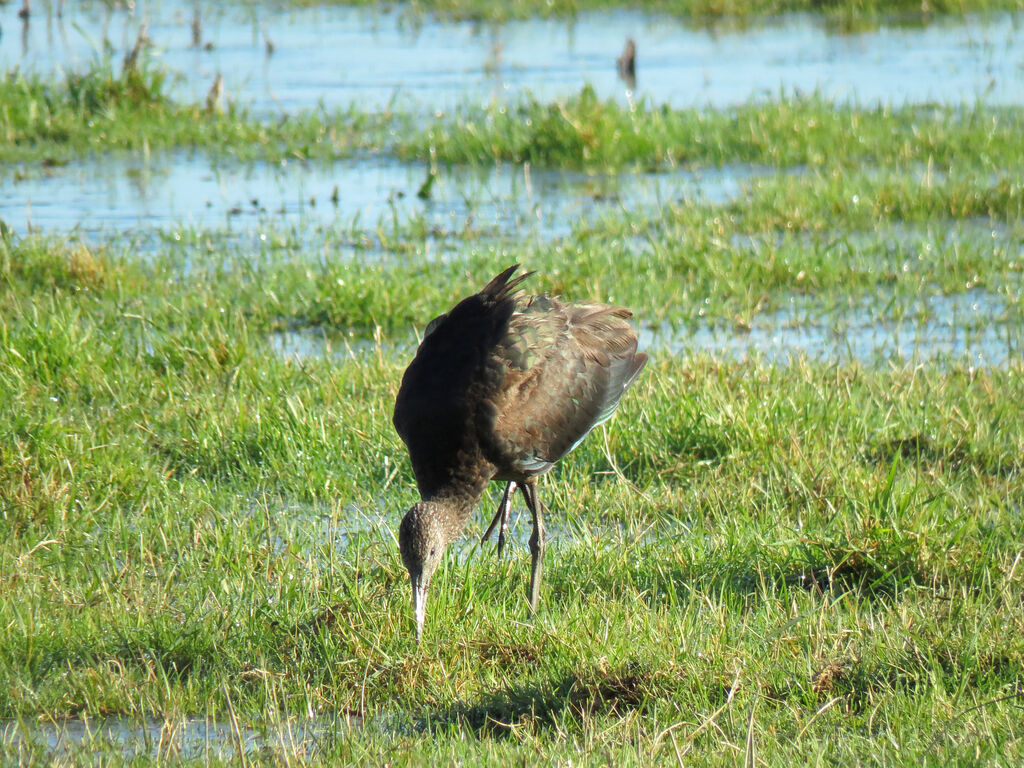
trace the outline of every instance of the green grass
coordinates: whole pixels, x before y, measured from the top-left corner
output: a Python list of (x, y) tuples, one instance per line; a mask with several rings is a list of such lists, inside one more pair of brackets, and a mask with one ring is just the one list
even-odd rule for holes
[[(474, 762), (583, 759), (630, 764), (661, 762), (732, 763), (749, 748), (766, 764), (838, 762), (1014, 764), (1021, 756), (1022, 469), (1022, 368), (884, 368), (800, 362), (786, 367), (659, 354), (607, 430), (586, 442), (543, 483), (555, 538), (538, 618), (527, 619), (525, 552), (498, 563), (487, 549), (447, 563), (435, 585), (423, 648), (413, 645), (406, 584), (392, 534), (414, 492), (407, 460), (388, 418), (408, 350), (389, 347), (508, 259), (502, 253), (418, 271), (356, 263), (332, 267), (356, 285), (389, 285), (412, 309), (381, 306), (384, 345), (347, 361), (280, 358), (267, 345), (278, 315), (265, 307), (272, 292), (293, 290), (287, 261), (246, 276), (244, 264), (181, 273), (170, 252), (147, 263), (112, 250), (50, 240), (8, 238), (2, 249), (0, 351), (0, 717), (229, 717), (229, 703), (243, 723), (350, 713), (368, 725), (322, 741), (313, 760), (415, 763), (426, 755)], [(561, 287), (553, 263), (538, 256), (532, 287), (591, 297), (612, 268), (580, 264), (581, 277)], [(347, 293), (326, 305), (348, 306)], [(246, 278), (265, 287), (242, 291)]]
[[(563, 240), (515, 245), (471, 240), (444, 256), (453, 266), (424, 260), (425, 244), (408, 229), (388, 233), (389, 241), (402, 240), (408, 248), (385, 254), (373, 249), (342, 259), (321, 260), (300, 246), (233, 244), (222, 236), (207, 234), (196, 252), (192, 239), (173, 240), (145, 267), (115, 243), (97, 247), (79, 245), (53, 253), (54, 241), (34, 238), (20, 242), (5, 258), (13, 276), (37, 289), (90, 292), (100, 301), (89, 312), (117, 319), (127, 314), (137, 318), (139, 336), (157, 345), (168, 331), (184, 328), (203, 334), (212, 318), (220, 324), (237, 318), (261, 337), (278, 332), (309, 332), (343, 350), (344, 338), (372, 339), (378, 331), (387, 339), (411, 344), (413, 327), (421, 329), (455, 297), (477, 289), (483, 276), (497, 271), (497, 265), (520, 261), (545, 276), (547, 290), (570, 296), (587, 296), (631, 306), (646, 325), (743, 324), (759, 313), (790, 307), (826, 315), (868, 302), (876, 306), (879, 317), (894, 322), (915, 317), (919, 297), (976, 289), (1007, 308), (1001, 318), (1015, 338), (1021, 317), (1024, 271), (1018, 246), (1020, 227), (1001, 232), (965, 221), (961, 235), (951, 237), (934, 222), (916, 229), (881, 224), (875, 232), (745, 233), (714, 210), (673, 218), (673, 208), (659, 219), (597, 219)], [(0, 308), (14, 316), (26, 312), (17, 291), (0, 298)], [(338, 232), (324, 231), (322, 249), (341, 250)], [(203, 254), (209, 263), (196, 265), (195, 252)], [(277, 240), (271, 227), (267, 243)]]
[(63, 80), (54, 82), (14, 72), (0, 77), (0, 138), (0, 163), (40, 162), (46, 165), (59, 165), (85, 153), (120, 151), (146, 152), (172, 148), (197, 148), (240, 159), (329, 158), (345, 156), (360, 148), (379, 146), (381, 123), (401, 123), (401, 118), (359, 113), (353, 110), (330, 115), (315, 110), (291, 119), (262, 121), (230, 105), (224, 113), (201, 104), (177, 104), (166, 96), (165, 72), (152, 66), (115, 73), (110, 61), (93, 63), (85, 72), (68, 74)]
[(682, 165), (721, 165), (727, 163), (751, 163), (775, 167), (808, 166), (848, 167), (864, 163), (903, 167), (931, 162), (941, 168), (978, 163), (995, 170), (1019, 163), (1016, 138), (1021, 129), (1022, 112), (1018, 109), (926, 107), (919, 106), (862, 108), (836, 105), (818, 96), (790, 97), (723, 110), (701, 109), (678, 110), (642, 103), (633, 108), (597, 98), (593, 91), (585, 87), (578, 96), (551, 105), (530, 100), (518, 107), (467, 108), (426, 127), (419, 136), (398, 140), (399, 156), (435, 158), (442, 163), (491, 163), (499, 161), (597, 169), (614, 168), (660, 169)]

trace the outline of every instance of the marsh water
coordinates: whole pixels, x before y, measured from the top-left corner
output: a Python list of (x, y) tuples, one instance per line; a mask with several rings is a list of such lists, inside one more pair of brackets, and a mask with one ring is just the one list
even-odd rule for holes
[(200, 154), (178, 152), (144, 158), (123, 156), (81, 159), (65, 167), (32, 169), (17, 181), (6, 180), (0, 200), (0, 217), (16, 231), (78, 231), (99, 237), (137, 229), (211, 228), (240, 231), (272, 225), (333, 226), (376, 226), (379, 222), (421, 216), (431, 225), (459, 230), (474, 222), (505, 235), (535, 229), (544, 238), (567, 235), (572, 221), (606, 207), (654, 207), (679, 198), (720, 202), (738, 195), (743, 182), (765, 170), (747, 165), (668, 173), (592, 175), (572, 171), (532, 169), (509, 165), (483, 168), (457, 167), (440, 171), (427, 200), (416, 195), (427, 176), (428, 166), (367, 156), (328, 162), (285, 161), (277, 163), (222, 160), (215, 162)]
[(767, 363), (787, 364), (803, 357), (811, 360), (858, 361), (873, 364), (940, 363), (954, 361), (980, 367), (1003, 364), (1024, 354), (1024, 340), (1019, 331), (1019, 320), (1000, 297), (979, 289), (959, 294), (937, 294), (920, 298), (894, 312), (865, 302), (826, 311), (802, 309), (796, 305), (754, 316), (740, 327), (700, 325), (688, 328), (667, 325), (645, 330), (642, 338), (650, 348), (686, 353), (703, 352), (724, 359), (756, 359)]

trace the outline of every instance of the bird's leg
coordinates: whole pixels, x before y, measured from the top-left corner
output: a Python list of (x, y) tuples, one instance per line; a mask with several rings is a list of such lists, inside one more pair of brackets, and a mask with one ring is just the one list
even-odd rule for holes
[(500, 560), (503, 550), (507, 533), (509, 529), (509, 520), (511, 508), (511, 499), (517, 486), (516, 483), (510, 481), (506, 486), (506, 490), (500, 510), (501, 514), (501, 521), (499, 526), (496, 557)]
[(520, 486), (531, 514), (533, 522), (533, 531), (529, 542), (532, 559), (531, 568), (531, 578), (529, 594), (529, 601), (531, 613), (535, 613), (538, 607), (540, 587), (545, 546), (545, 531), (543, 521), (543, 506), (537, 497), (536, 484), (534, 480)]
[(500, 558), (504, 547), (506, 533), (508, 530), (508, 523), (511, 507), (511, 499), (518, 485), (513, 481), (509, 481), (506, 485), (501, 502), (487, 530), (481, 540), (482, 543), (486, 541), (500, 521), (497, 546), (497, 557)]

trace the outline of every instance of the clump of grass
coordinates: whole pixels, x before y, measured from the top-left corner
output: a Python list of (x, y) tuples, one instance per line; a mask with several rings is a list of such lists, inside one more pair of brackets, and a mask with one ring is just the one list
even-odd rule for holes
[(83, 291), (103, 289), (109, 278), (108, 263), (102, 248), (91, 248), (80, 241), (53, 247), (53, 241), (37, 241), (26, 247), (12, 246), (9, 241), (0, 246), (0, 276), (9, 281), (24, 285), (30, 292), (42, 289)]
[[(168, 105), (164, 82), (167, 74), (157, 67), (125, 67), (120, 75), (116, 75), (110, 62), (106, 61), (82, 72), (71, 72), (66, 77), (66, 93), (71, 106), (86, 115), (92, 116), (124, 107), (133, 110), (137, 109), (154, 110)], [(51, 101), (45, 105), (51, 109), (55, 104)]]
[(720, 165), (727, 162), (748, 162), (776, 167), (809, 166), (843, 167), (863, 163), (902, 167), (930, 163), (942, 168), (979, 163), (990, 169), (1006, 168), (996, 158), (1012, 163), (1021, 121), (1019, 110), (978, 106), (966, 112), (951, 108), (909, 106), (864, 108), (833, 104), (820, 97), (780, 97), (777, 101), (748, 104), (731, 110), (675, 109), (645, 104), (629, 106), (598, 98), (592, 89), (586, 87), (575, 97), (551, 104), (528, 99), (523, 105), (465, 109), (436, 122), (410, 138), (400, 137), (397, 146), (400, 157), (431, 157), (446, 163), (528, 162), (535, 165), (594, 169), (615, 168), (659, 169), (681, 165)]
[(145, 63), (115, 74), (108, 63), (98, 63), (83, 72), (68, 74), (63, 82), (51, 82), (12, 71), (0, 78), (0, 98), (6, 106), (0, 114), (0, 135), (5, 139), (0, 150), (0, 162), (19, 162), (41, 159), (50, 164), (59, 163), (85, 152), (154, 150), (179, 147), (201, 147), (231, 156), (277, 158), (340, 157), (362, 147), (379, 147), (383, 139), (381, 124), (403, 124), (404, 117), (363, 114), (354, 109), (331, 115), (315, 110), (282, 122), (263, 122), (234, 105), (222, 113), (198, 104), (179, 104), (168, 98), (165, 71)]
[(919, 222), (981, 218), (1000, 223), (1016, 224), (1022, 220), (1024, 189), (1016, 179), (1001, 174), (987, 177), (977, 173), (936, 180), (930, 178), (916, 179), (913, 174), (871, 173), (848, 174), (835, 171), (826, 175), (814, 175), (808, 178), (770, 177), (752, 182), (746, 199), (732, 202), (727, 207), (729, 217), (741, 221), (740, 226), (749, 231), (833, 228), (837, 220), (843, 221), (845, 226), (866, 229), (882, 221)]
[(534, 686), (518, 686), (484, 695), (481, 701), (472, 704), (460, 703), (432, 713), (426, 723), (427, 728), (440, 729), (455, 724), (490, 738), (507, 736), (517, 729), (533, 731), (556, 728), (565, 721), (584, 722), (595, 717), (613, 715), (622, 717), (634, 712), (642, 712), (646, 701), (671, 696), (671, 682), (668, 674), (647, 668), (640, 662), (630, 661), (615, 669), (608, 668), (607, 662), (592, 669), (575, 671), (556, 681), (545, 680)]

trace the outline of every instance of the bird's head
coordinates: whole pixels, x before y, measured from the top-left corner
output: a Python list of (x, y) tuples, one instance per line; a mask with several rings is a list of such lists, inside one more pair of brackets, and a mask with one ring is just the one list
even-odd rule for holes
[(412, 601), (418, 642), (421, 638), (425, 620), (427, 592), (431, 579), (439, 564), (448, 542), (444, 532), (441, 504), (422, 501), (413, 505), (402, 520), (399, 533), (399, 545), (402, 558), (409, 573), (413, 594)]

